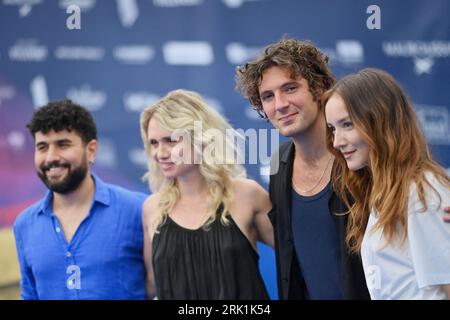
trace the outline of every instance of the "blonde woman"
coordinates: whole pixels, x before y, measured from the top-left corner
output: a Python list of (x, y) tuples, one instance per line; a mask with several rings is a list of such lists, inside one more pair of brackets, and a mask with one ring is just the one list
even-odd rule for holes
[(333, 176), (335, 187), (339, 190), (350, 210), (347, 240), (352, 251), (361, 253), (366, 280), (372, 299), (445, 299), (450, 297), (450, 224), (444, 222), (442, 206), (450, 202), (450, 180), (445, 170), (432, 160), (426, 140), (421, 131), (412, 106), (402, 89), (395, 79), (384, 71), (369, 68), (343, 78), (325, 95), (325, 112), (329, 130), (328, 135), (328, 147), (334, 152), (339, 174)]
[(143, 215), (145, 260), (147, 269), (147, 287), (151, 297), (156, 294), (158, 299), (269, 299), (258, 266), (257, 240), (273, 246), (273, 232), (267, 213), (272, 208), (266, 191), (254, 181), (245, 178), (245, 169), (236, 163), (238, 153), (227, 135), (231, 128), (227, 121), (205, 103), (197, 93), (184, 90), (174, 90), (141, 113), (141, 132), (149, 163), (148, 179), (152, 195), (144, 202)]

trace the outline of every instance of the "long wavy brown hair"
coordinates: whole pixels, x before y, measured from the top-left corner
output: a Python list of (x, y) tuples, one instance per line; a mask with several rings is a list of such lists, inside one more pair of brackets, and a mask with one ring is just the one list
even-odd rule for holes
[(408, 200), (412, 184), (416, 185), (419, 198), (423, 206), (423, 211), (427, 210), (426, 189), (430, 188), (437, 193), (426, 177), (426, 173), (431, 173), (445, 186), (450, 187), (449, 178), (444, 169), (433, 160), (412, 105), (398, 82), (390, 75), (382, 70), (367, 68), (355, 74), (347, 76), (340, 80), (323, 95), (325, 104), (333, 94), (339, 95), (344, 101), (350, 118), (355, 128), (369, 147), (369, 166), (356, 171), (350, 171), (341, 153), (333, 147), (333, 135), (330, 129), (327, 133), (328, 148), (335, 156), (337, 166), (333, 178), (333, 187), (341, 194), (344, 201), (349, 208), (349, 222), (347, 226), (347, 241), (351, 251), (359, 253), (371, 210), (376, 210), (378, 219), (375, 230), (382, 230), (385, 241), (390, 242), (399, 235), (399, 225), (402, 232), (401, 243), (407, 238), (407, 218)]

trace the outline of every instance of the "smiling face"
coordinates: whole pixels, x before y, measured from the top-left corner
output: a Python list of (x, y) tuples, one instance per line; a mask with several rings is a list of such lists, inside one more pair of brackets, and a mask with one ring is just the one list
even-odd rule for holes
[(275, 66), (269, 68), (263, 72), (259, 89), (260, 97), (263, 109), (268, 118), (275, 127), (279, 129), (282, 135), (288, 137), (293, 137), (309, 130), (320, 121), (318, 104), (314, 99), (309, 89), (308, 82), (300, 76), (293, 80), (289, 69)]
[(92, 140), (88, 143), (84, 144), (79, 134), (73, 131), (64, 130), (56, 132), (52, 130), (45, 134), (39, 131), (35, 135), (35, 166), (38, 175), (44, 183), (51, 191), (62, 194), (67, 194), (77, 189), (88, 174), (89, 170), (88, 162), (94, 160), (96, 152), (97, 146), (96, 140)]
[(353, 124), (349, 116), (344, 100), (338, 94), (334, 93), (327, 102), (325, 108), (325, 112), (327, 124), (333, 134), (333, 147), (341, 152), (346, 161), (349, 170), (354, 171), (358, 170), (369, 165), (369, 148), (366, 142), (362, 138), (360, 134)]
[[(177, 136), (173, 134), (175, 132), (164, 129), (161, 126), (155, 118), (151, 118), (149, 122), (147, 131), (149, 148), (151, 157), (158, 165), (165, 178), (178, 178), (194, 170), (198, 170), (198, 165), (194, 164), (193, 157), (189, 156), (193, 154), (193, 148), (191, 143), (186, 139), (181, 136)], [(187, 151), (191, 151), (189, 155), (186, 154)]]

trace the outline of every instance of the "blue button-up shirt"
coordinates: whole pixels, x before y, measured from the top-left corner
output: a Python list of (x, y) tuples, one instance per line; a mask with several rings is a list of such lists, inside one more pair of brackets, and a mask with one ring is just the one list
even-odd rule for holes
[(142, 204), (147, 195), (129, 191), (120, 187), (105, 183), (93, 174), (95, 185), (95, 194), (89, 213), (79, 226), (70, 242), (67, 242), (59, 221), (52, 209), (53, 192), (48, 192), (42, 200), (27, 209), (18, 216), (14, 225), (14, 231), (21, 272), (22, 299), (145, 299), (145, 268), (143, 258)]

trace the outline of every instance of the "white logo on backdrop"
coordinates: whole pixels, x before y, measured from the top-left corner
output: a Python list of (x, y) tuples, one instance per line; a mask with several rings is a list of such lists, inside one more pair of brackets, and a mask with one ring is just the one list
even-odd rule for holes
[(261, 50), (263, 48), (257, 47), (247, 47), (243, 45), (240, 43), (231, 43), (226, 46), (225, 50), (228, 61), (232, 64), (239, 65), (244, 63), (256, 57)]
[(431, 69), (434, 64), (434, 60), (431, 58), (427, 58), (429, 57), (425, 58), (414, 58), (415, 72), (415, 73), (419, 75), (425, 73), (431, 73)]
[(359, 66), (363, 64), (365, 59), (364, 48), (361, 42), (356, 40), (337, 40), (335, 48), (325, 47), (320, 50), (329, 57), (329, 61), (330, 65), (341, 65), (344, 67), (349, 67), (351, 68)]
[(20, 17), (27, 17), (31, 12), (33, 5), (37, 5), (42, 3), (42, 0), (3, 0), (3, 4), (6, 5), (12, 5), (19, 6), (19, 13)]
[(116, 0), (117, 2), (117, 8), (120, 21), (123, 27), (128, 28), (132, 27), (136, 21), (139, 15), (139, 8), (137, 4), (136, 0)]
[(210, 43), (205, 41), (184, 42), (178, 41), (170, 41), (163, 45), (163, 53), (165, 62), (170, 65), (211, 65), (214, 61), (214, 55), (212, 47)]
[(97, 61), (102, 60), (105, 54), (105, 49), (101, 47), (91, 46), (60, 46), (55, 49), (54, 55), (56, 59), (65, 60), (78, 60)]
[(125, 92), (123, 97), (123, 101), (125, 106), (125, 110), (129, 112), (136, 112), (140, 113), (147, 107), (151, 105), (158, 100), (160, 96), (156, 94), (148, 92)]
[(34, 107), (37, 108), (47, 104), (49, 100), (48, 97), (47, 85), (44, 76), (40, 75), (39, 75), (32, 79), (32, 80), (30, 84), (30, 91), (33, 102)]
[(251, 2), (260, 1), (264, 1), (262, 0), (222, 0), (223, 3), (228, 7), (233, 9), (238, 8), (239, 8), (246, 2)]
[(336, 50), (337, 56), (340, 62), (346, 65), (355, 64), (359, 64), (363, 63), (364, 59), (364, 51), (362, 43), (358, 41), (354, 40), (340, 40), (336, 42)]
[(11, 61), (19, 61), (23, 62), (27, 61), (40, 62), (46, 60), (48, 55), (48, 49), (45, 45), (40, 45), (36, 39), (19, 39), (9, 50), (9, 57)]
[(59, 7), (63, 9), (65, 9), (70, 6), (74, 6), (73, 5), (78, 7), (84, 12), (86, 12), (93, 8), (96, 4), (96, 0), (60, 0), (59, 3)]
[(203, 0), (153, 0), (153, 3), (155, 7), (178, 7), (193, 6), (197, 6), (203, 3)]
[(72, 87), (68, 88), (67, 97), (72, 100), (72, 101), (85, 107), (91, 112), (99, 110), (103, 108), (107, 99), (107, 96), (105, 92), (98, 90), (93, 90), (89, 84), (83, 84), (80, 88)]
[(386, 41), (382, 43), (382, 48), (385, 55), (391, 57), (412, 58), (415, 68), (415, 74), (420, 75), (426, 73), (430, 73), (435, 61), (435, 58), (446, 58), (450, 57), (450, 41), (441, 41), (437, 40), (433, 41), (411, 41)]
[(113, 50), (113, 55), (115, 59), (124, 63), (131, 64), (145, 64), (151, 61), (155, 55), (155, 51), (152, 46), (144, 45), (118, 45)]
[(437, 144), (450, 145), (450, 116), (448, 107), (441, 106), (423, 105), (415, 105), (415, 109), (419, 119), (422, 125), (425, 135), (429, 142), (433, 144)]

